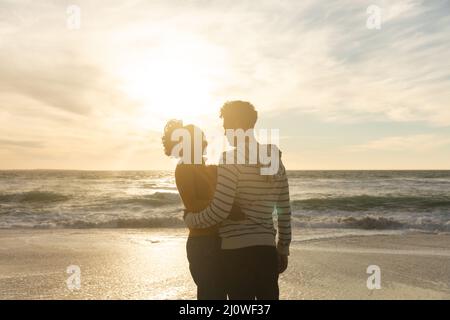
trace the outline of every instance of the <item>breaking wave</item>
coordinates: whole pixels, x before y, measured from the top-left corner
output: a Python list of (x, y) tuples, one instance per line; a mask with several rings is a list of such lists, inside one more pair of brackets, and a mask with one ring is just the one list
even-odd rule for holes
[(151, 217), (153, 218), (115, 219), (111, 220), (102, 222), (98, 222), (76, 221), (62, 224), (61, 227), (68, 228), (80, 229), (99, 228), (131, 228), (129, 229), (138, 228), (173, 228), (184, 227), (185, 225), (181, 218), (169, 217)]
[(422, 196), (389, 196), (391, 195), (381, 196), (358, 195), (356, 196), (350, 196), (323, 198), (313, 198), (301, 200), (296, 200), (292, 202), (293, 208), (300, 210), (316, 210), (361, 211), (366, 211), (374, 209), (380, 209), (401, 210), (408, 209), (416, 211), (420, 211), (441, 208), (450, 209), (450, 196), (420, 197)]
[(65, 201), (70, 199), (70, 197), (66, 195), (54, 192), (34, 191), (27, 192), (17, 193), (4, 194), (0, 194), (0, 203), (48, 203)]
[(293, 216), (293, 225), (297, 228), (344, 228), (351, 229), (374, 230), (419, 230), (435, 232), (450, 232), (450, 220), (444, 221), (447, 219), (428, 219), (424, 218), (414, 219), (411, 218), (407, 219), (399, 220), (389, 217), (388, 218), (384, 217), (366, 215), (361, 217), (349, 216), (343, 217), (317, 216), (313, 217), (307, 216)]
[(135, 196), (127, 198), (113, 200), (115, 204), (124, 205), (136, 205), (143, 206), (156, 207), (168, 205), (174, 205), (181, 204), (180, 196), (176, 193), (164, 192), (156, 192), (156, 193), (149, 195)]

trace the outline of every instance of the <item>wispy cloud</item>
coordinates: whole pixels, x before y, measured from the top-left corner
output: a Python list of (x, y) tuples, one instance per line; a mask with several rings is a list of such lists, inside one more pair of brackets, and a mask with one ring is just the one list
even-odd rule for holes
[[(169, 40), (175, 29), (177, 40), (182, 35), (194, 35), (216, 45), (226, 57), (227, 76), (220, 79), (216, 94), (221, 97), (240, 96), (253, 101), (263, 109), (297, 108), (307, 112), (313, 112), (333, 121), (357, 119), (388, 119), (394, 121), (422, 121), (440, 125), (450, 125), (450, 113), (447, 102), (450, 98), (450, 68), (444, 57), (450, 56), (450, 21), (448, 1), (348, 1), (274, 1), (207, 2), (200, 1), (180, 2), (154, 1), (150, 2), (136, 1), (126, 6), (114, 1), (94, 9), (92, 5), (84, 1), (79, 2), (83, 14), (82, 29), (77, 33), (64, 29), (65, 6), (46, 3), (32, 6), (8, 3), (12, 16), (6, 15), (0, 67), (0, 83), (8, 90), (14, 90), (50, 105), (83, 114), (108, 103), (113, 99), (125, 105), (130, 103), (118, 89), (118, 79), (104, 71), (109, 67), (102, 60), (120, 56), (124, 52), (147, 50)], [(366, 25), (366, 8), (373, 3), (379, 5), (383, 14), (382, 30), (367, 30)]]
[(419, 9), (424, 1), (420, 0), (404, 0), (400, 1), (381, 1), (381, 7), (383, 7), (384, 11), (381, 19), (385, 22), (396, 19), (399, 20), (404, 19), (408, 19), (416, 16), (421, 13), (421, 10), (417, 10)]
[[(38, 139), (62, 153), (68, 153), (75, 148), (81, 157), (91, 155), (96, 149), (115, 150), (117, 145), (137, 144), (135, 136), (145, 137), (149, 131), (160, 131), (163, 118), (160, 105), (148, 103), (146, 112), (141, 112), (142, 103), (123, 90), (123, 76), (118, 71), (134, 63), (140, 69), (138, 58), (145, 62), (167, 54), (177, 58), (177, 62), (196, 66), (196, 71), (188, 70), (194, 76), (200, 74), (205, 84), (212, 84), (210, 92), (217, 104), (205, 110), (205, 127), (217, 118), (217, 111), (222, 101), (237, 98), (251, 100), (261, 112), (296, 112), (312, 114), (323, 121), (339, 123), (391, 122), (393, 127), (398, 123), (418, 123), (438, 127), (450, 127), (450, 61), (450, 3), (446, 0), (424, 1), (415, 0), (369, 1), (336, 0), (328, 1), (305, 0), (259, 1), (184, 0), (124, 1), (113, 0), (101, 4), (85, 0), (76, 1), (82, 11), (81, 30), (66, 29), (67, 3), (0, 0), (0, 134), (22, 141)], [(398, 136), (370, 141), (359, 148), (414, 148), (415, 140), (433, 142), (433, 138), (421, 136)], [(150, 67), (139, 70), (144, 75), (140, 90), (152, 101), (152, 95), (161, 94), (158, 85), (162, 80), (153, 69), (159, 62), (151, 61)], [(381, 30), (369, 30), (366, 26), (368, 5), (378, 5), (382, 10)], [(169, 95), (180, 96), (187, 109), (196, 103), (187, 94), (174, 91)], [(165, 81), (189, 82), (190, 74), (184, 75), (183, 81), (168, 71)], [(198, 44), (210, 51), (205, 53), (197, 48)]]
[(4, 139), (0, 139), (0, 148), (14, 147), (27, 148), (42, 148), (44, 147), (44, 143), (40, 141), (32, 141), (14, 140)]
[(429, 151), (447, 146), (450, 146), (450, 137), (431, 134), (418, 134), (420, 135), (401, 136), (387, 137), (370, 141), (366, 143), (359, 145), (349, 147), (348, 149), (352, 151), (391, 151), (402, 152), (406, 151), (419, 152)]

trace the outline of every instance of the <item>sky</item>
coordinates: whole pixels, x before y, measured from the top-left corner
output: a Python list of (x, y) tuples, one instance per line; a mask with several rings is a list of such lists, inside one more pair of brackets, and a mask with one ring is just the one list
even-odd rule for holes
[(230, 1), (209, 0), (95, 1), (0, 1), (0, 169), (144, 170), (173, 168), (175, 162), (164, 155), (160, 140), (165, 121), (175, 118), (200, 126), (212, 142), (223, 133), (218, 111), (225, 101), (238, 99), (253, 102), (259, 114), (257, 128), (279, 128), (283, 160), (287, 169), (450, 169), (450, 0), (349, 1), (286, 0)]

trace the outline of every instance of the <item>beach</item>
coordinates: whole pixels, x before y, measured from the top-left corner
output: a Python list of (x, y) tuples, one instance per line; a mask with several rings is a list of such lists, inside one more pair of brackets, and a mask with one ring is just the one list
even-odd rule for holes
[[(201, 298), (223, 296), (222, 283), (226, 283), (231, 297), (279, 297), (275, 282), (279, 271), (285, 269), (285, 255), (290, 251), (288, 268), (279, 277), (279, 296), (283, 300), (347, 300), (450, 299), (450, 68), (444, 57), (450, 57), (450, 1), (336, 1), (163, 1), (0, 1), (0, 300), (181, 300), (184, 306), (198, 294), (191, 275), (186, 250), (188, 235), (209, 234), (208, 239), (189, 241), (189, 257)], [(221, 248), (246, 250), (217, 254), (219, 240), (210, 230), (222, 238)], [(215, 281), (212, 269), (227, 275), (224, 281)], [(269, 248), (248, 248), (252, 246), (274, 246)], [(303, 308), (294, 309), (302, 317)]]
[[(0, 299), (195, 299), (195, 286), (190, 276), (185, 251), (186, 231), (180, 227), (159, 229), (0, 229)], [(326, 231), (302, 229), (295, 231), (289, 261), (289, 269), (279, 278), (281, 299), (450, 299), (450, 235), (445, 233), (400, 232), (387, 232), (383, 233), (346, 230)], [(368, 290), (366, 268), (371, 265), (379, 266), (381, 273), (381, 289)], [(67, 272), (79, 266), (80, 276), (79, 288), (69, 287), (66, 280), (74, 275)]]

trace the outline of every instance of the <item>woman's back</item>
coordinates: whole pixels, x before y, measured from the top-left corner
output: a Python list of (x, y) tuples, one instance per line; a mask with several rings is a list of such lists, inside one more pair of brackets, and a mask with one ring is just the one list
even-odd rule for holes
[[(213, 166), (189, 164), (180, 164), (176, 166), (175, 177), (177, 187), (185, 207), (188, 212), (197, 212), (201, 211), (207, 207), (212, 199), (216, 188), (217, 176), (217, 167)], [(190, 236), (207, 235), (217, 233), (217, 226), (205, 229), (190, 229)]]

